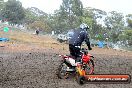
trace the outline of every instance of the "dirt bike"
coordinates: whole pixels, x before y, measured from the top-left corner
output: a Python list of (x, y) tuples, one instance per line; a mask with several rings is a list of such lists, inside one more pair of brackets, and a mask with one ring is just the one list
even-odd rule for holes
[(85, 82), (85, 75), (90, 74), (94, 74), (94, 63), (93, 59), (94, 57), (92, 55), (88, 54), (88, 50), (84, 48), (82, 48), (81, 51), (81, 60), (80, 62), (76, 62), (74, 58), (72, 56), (68, 55), (59, 55), (62, 59), (61, 65), (60, 63), (58, 70), (57, 75), (60, 79), (67, 79), (71, 74), (75, 74), (73, 75), (75, 76), (78, 83), (80, 84), (84, 84)]

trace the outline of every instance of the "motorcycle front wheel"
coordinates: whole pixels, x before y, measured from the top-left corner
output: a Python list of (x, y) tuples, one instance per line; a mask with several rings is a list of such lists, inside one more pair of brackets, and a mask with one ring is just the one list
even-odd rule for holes
[(84, 76), (80, 76), (80, 75), (77, 71), (76, 76), (76, 80), (79, 85), (81, 85), (85, 84), (86, 81)]
[(86, 74), (94, 74), (94, 62), (91, 58), (90, 61), (86, 64), (85, 68)]

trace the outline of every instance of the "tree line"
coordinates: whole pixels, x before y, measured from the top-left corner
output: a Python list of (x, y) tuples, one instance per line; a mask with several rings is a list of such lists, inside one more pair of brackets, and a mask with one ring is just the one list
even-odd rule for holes
[(38, 29), (43, 30), (46, 32), (50, 32), (54, 30), (55, 31), (59, 33), (60, 31), (60, 33), (68, 31), (68, 30), (78, 28), (81, 23), (85, 23), (89, 25), (90, 27), (90, 29), (88, 31), (89, 34), (92, 39), (106, 40), (104, 39), (108, 38), (108, 40), (115, 43), (118, 41), (123, 41), (121, 42), (128, 45), (132, 45), (132, 13), (128, 14), (125, 17), (123, 14), (116, 11), (112, 11), (108, 13), (102, 10), (90, 7), (84, 8), (82, 3), (81, 0), (62, 0), (62, 4), (61, 4), (59, 9), (54, 11), (54, 13), (52, 14), (48, 14), (41, 10), (35, 7), (26, 8), (22, 7), (22, 3), (20, 1), (16, 0), (9, 0), (6, 2), (3, 1), (5, 0), (0, 0), (0, 18), (3, 22), (8, 20), (9, 24), (22, 24), (26, 25), (29, 29), (33, 29), (40, 28)]

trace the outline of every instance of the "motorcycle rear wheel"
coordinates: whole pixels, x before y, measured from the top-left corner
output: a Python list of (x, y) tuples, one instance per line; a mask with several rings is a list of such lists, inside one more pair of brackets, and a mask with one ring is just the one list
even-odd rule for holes
[(63, 79), (67, 79), (69, 74), (67, 71), (67, 67), (69, 67), (63, 62), (62, 61), (60, 65), (59, 65), (57, 74), (58, 78)]

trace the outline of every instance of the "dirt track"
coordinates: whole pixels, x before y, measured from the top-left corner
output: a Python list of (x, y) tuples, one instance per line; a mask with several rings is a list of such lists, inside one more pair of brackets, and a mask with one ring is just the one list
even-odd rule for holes
[[(46, 47), (42, 48), (35, 46), (37, 45), (31, 46), (32, 45), (14, 44), (5, 44), (5, 47), (0, 47), (0, 88), (132, 88), (132, 83), (128, 84), (86, 84), (82, 86), (78, 85), (74, 78), (70, 79), (63, 80), (56, 77), (56, 70), (59, 64), (60, 60), (60, 57), (59, 59), (58, 54), (68, 54), (67, 51), (67, 46), (63, 47), (64, 45), (63, 43), (62, 47), (60, 44), (53, 43), (53, 45), (47, 48)], [(92, 53), (96, 58), (94, 59), (95, 63), (95, 74), (111, 74), (109, 73), (118, 74), (128, 74), (132, 75), (132, 52), (126, 52), (104, 49), (93, 48), (93, 50), (89, 52)]]

